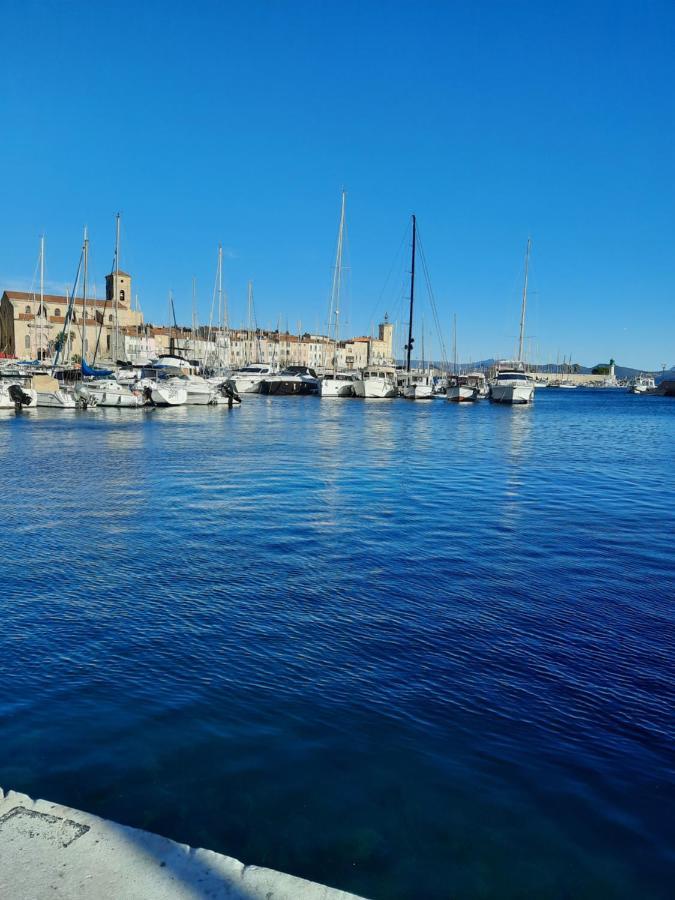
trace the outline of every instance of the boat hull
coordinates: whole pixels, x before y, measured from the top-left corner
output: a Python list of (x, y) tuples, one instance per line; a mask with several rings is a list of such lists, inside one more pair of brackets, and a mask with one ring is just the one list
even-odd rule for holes
[(350, 397), (354, 396), (354, 382), (337, 378), (328, 380), (322, 379), (319, 383), (319, 395), (323, 398), (327, 398)]
[(176, 388), (160, 386), (156, 386), (150, 389), (152, 402), (157, 406), (178, 406), (185, 405), (187, 401), (187, 391), (183, 388)]
[(235, 389), (238, 394), (247, 393), (259, 393), (262, 378), (258, 377), (234, 377), (229, 379), (228, 378), (228, 383)]
[(77, 405), (74, 397), (59, 390), (55, 391), (37, 391), (37, 407), (68, 409), (75, 409)]
[(95, 402), (97, 406), (108, 408), (137, 408), (143, 404), (143, 399), (123, 385), (111, 385), (98, 386), (86, 385), (86, 389), (88, 394)]
[(472, 402), (479, 399), (478, 391), (479, 390), (462, 385), (458, 386), (451, 386), (447, 388), (446, 396), (448, 401), (455, 402)]
[(433, 391), (431, 385), (419, 384), (415, 384), (404, 387), (403, 392), (403, 396), (405, 399), (416, 400), (428, 400), (433, 399)]
[(534, 395), (534, 388), (532, 385), (516, 384), (493, 384), (491, 388), (490, 397), (492, 402), (505, 404), (518, 405), (525, 405), (532, 402)]
[(275, 378), (276, 379), (263, 380), (260, 384), (260, 388), (259, 393), (267, 395), (303, 395), (316, 394), (318, 391), (318, 382), (313, 382), (300, 380)]
[(353, 385), (355, 396), (364, 399), (377, 399), (394, 398), (397, 394), (397, 387), (390, 382), (380, 379), (369, 378), (356, 380)]

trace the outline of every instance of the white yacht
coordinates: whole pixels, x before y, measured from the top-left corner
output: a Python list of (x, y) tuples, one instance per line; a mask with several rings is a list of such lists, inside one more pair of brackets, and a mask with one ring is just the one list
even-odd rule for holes
[(359, 378), (354, 381), (354, 393), (356, 397), (368, 399), (373, 398), (392, 398), (397, 396), (398, 392), (396, 369), (392, 366), (382, 366), (370, 366), (363, 370)]
[(656, 385), (654, 377), (643, 374), (640, 374), (634, 378), (630, 385), (629, 390), (631, 393), (636, 394), (645, 393), (651, 391), (656, 390)]
[(335, 371), (324, 374), (319, 383), (319, 394), (322, 398), (331, 397), (353, 397), (355, 381), (359, 376), (355, 373), (343, 373)]
[(534, 378), (526, 372), (514, 370), (512, 371), (504, 370), (498, 372), (491, 384), (490, 393), (490, 399), (494, 402), (509, 404), (530, 404), (534, 398)]
[(245, 393), (259, 393), (261, 383), (265, 378), (275, 374), (275, 369), (272, 365), (264, 364), (250, 364), (234, 372), (227, 380), (229, 384), (233, 387), (238, 394)]

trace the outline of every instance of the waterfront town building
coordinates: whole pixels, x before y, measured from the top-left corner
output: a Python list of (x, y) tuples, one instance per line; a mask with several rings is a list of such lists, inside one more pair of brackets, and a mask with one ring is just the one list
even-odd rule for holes
[(121, 271), (106, 276), (106, 296), (103, 300), (76, 298), (67, 336), (64, 332), (69, 298), (63, 295), (44, 294), (41, 301), (39, 292), (5, 290), (0, 300), (0, 352), (1, 356), (26, 360), (52, 360), (60, 340), (65, 339), (61, 357), (64, 363), (79, 362), (83, 356), (89, 361), (95, 356), (100, 359), (112, 359), (120, 356), (123, 350), (123, 335), (128, 328), (137, 329), (143, 325), (142, 313), (131, 308), (131, 276)]
[(84, 356), (86, 362), (105, 365), (120, 360), (135, 364), (147, 363), (163, 354), (178, 353), (212, 367), (237, 368), (255, 362), (284, 366), (294, 364), (320, 370), (336, 366), (342, 369), (358, 369), (371, 364), (387, 363), (393, 361), (393, 326), (387, 319), (378, 326), (377, 337), (362, 336), (338, 342), (337, 346), (326, 336), (306, 333), (298, 334), (268, 330), (220, 329), (156, 326), (145, 323), (142, 312), (131, 305), (131, 275), (121, 271), (106, 276), (106, 299), (76, 299), (66, 336), (64, 331), (69, 299), (64, 295), (45, 294), (41, 301), (39, 292), (5, 290), (0, 300), (0, 357), (22, 360), (52, 360), (59, 342), (64, 341), (60, 359), (63, 364), (79, 363)]

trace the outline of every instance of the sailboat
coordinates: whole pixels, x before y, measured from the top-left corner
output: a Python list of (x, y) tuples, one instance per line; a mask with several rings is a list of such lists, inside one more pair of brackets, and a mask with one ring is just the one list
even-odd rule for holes
[(526, 250), (524, 282), (521, 309), (518, 361), (514, 364), (498, 364), (496, 378), (492, 381), (490, 391), (490, 399), (494, 402), (509, 404), (530, 404), (534, 398), (535, 380), (532, 375), (526, 373), (523, 360), (529, 265), (531, 249), (531, 238), (528, 237)]
[[(369, 367), (363, 370), (360, 377), (354, 383), (354, 392), (356, 397), (367, 398), (392, 398), (398, 396), (400, 387), (395, 366), (378, 365)], [(409, 325), (408, 334), (408, 342), (405, 346), (406, 354), (406, 371), (403, 380), (403, 391), (408, 384), (414, 383), (411, 374), (411, 354), (414, 341), (413, 334), (413, 318), (416, 246), (416, 216), (412, 214), (412, 240)], [(416, 399), (413, 395), (409, 399)]]
[(453, 321), (453, 375), (449, 380), (446, 395), (447, 399), (454, 402), (471, 402), (479, 399), (479, 390), (476, 383), (471, 383), (468, 376), (463, 376), (459, 374), (457, 358), (457, 337), (456, 314)]
[(354, 395), (354, 386), (355, 376), (348, 373), (338, 372), (337, 361), (338, 355), (340, 303), (340, 294), (342, 278), (342, 262), (344, 235), (346, 199), (346, 193), (343, 189), (342, 193), (341, 210), (335, 264), (332, 285), (329, 315), (329, 327), (333, 332), (333, 342), (332, 371), (326, 372), (319, 382), (318, 393), (323, 398), (348, 397)]
[[(84, 271), (82, 305), (82, 359), (81, 366), (82, 380), (76, 391), (78, 398), (88, 405), (119, 408), (136, 408), (144, 404), (143, 393), (117, 381), (113, 370), (96, 368), (94, 364), (88, 365), (85, 358), (86, 312), (88, 255), (88, 238), (85, 230), (83, 250), (84, 260)], [(118, 213), (116, 223), (116, 235), (114, 269), (117, 277), (119, 272), (119, 245), (120, 225)], [(118, 348), (119, 338), (117, 323), (117, 296), (119, 280), (115, 282), (115, 347)]]

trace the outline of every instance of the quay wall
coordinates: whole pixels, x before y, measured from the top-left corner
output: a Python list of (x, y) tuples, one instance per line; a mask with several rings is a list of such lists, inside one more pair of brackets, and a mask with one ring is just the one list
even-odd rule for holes
[(5, 795), (0, 788), (0, 897), (15, 900), (47, 900), (59, 896), (74, 900), (91, 900), (95, 898), (123, 898), (127, 900), (184, 900), (189, 897), (217, 900), (360, 900), (354, 895), (269, 869), (245, 865), (236, 859), (208, 850), (191, 848), (151, 833), (128, 827), (70, 808), (10, 791)]
[(576, 384), (580, 386), (588, 385), (587, 386), (603, 384), (607, 381), (608, 377), (607, 375), (584, 374), (580, 373), (560, 374), (553, 372), (533, 370), (529, 372), (538, 380), (549, 382), (561, 380), (565, 382)]

